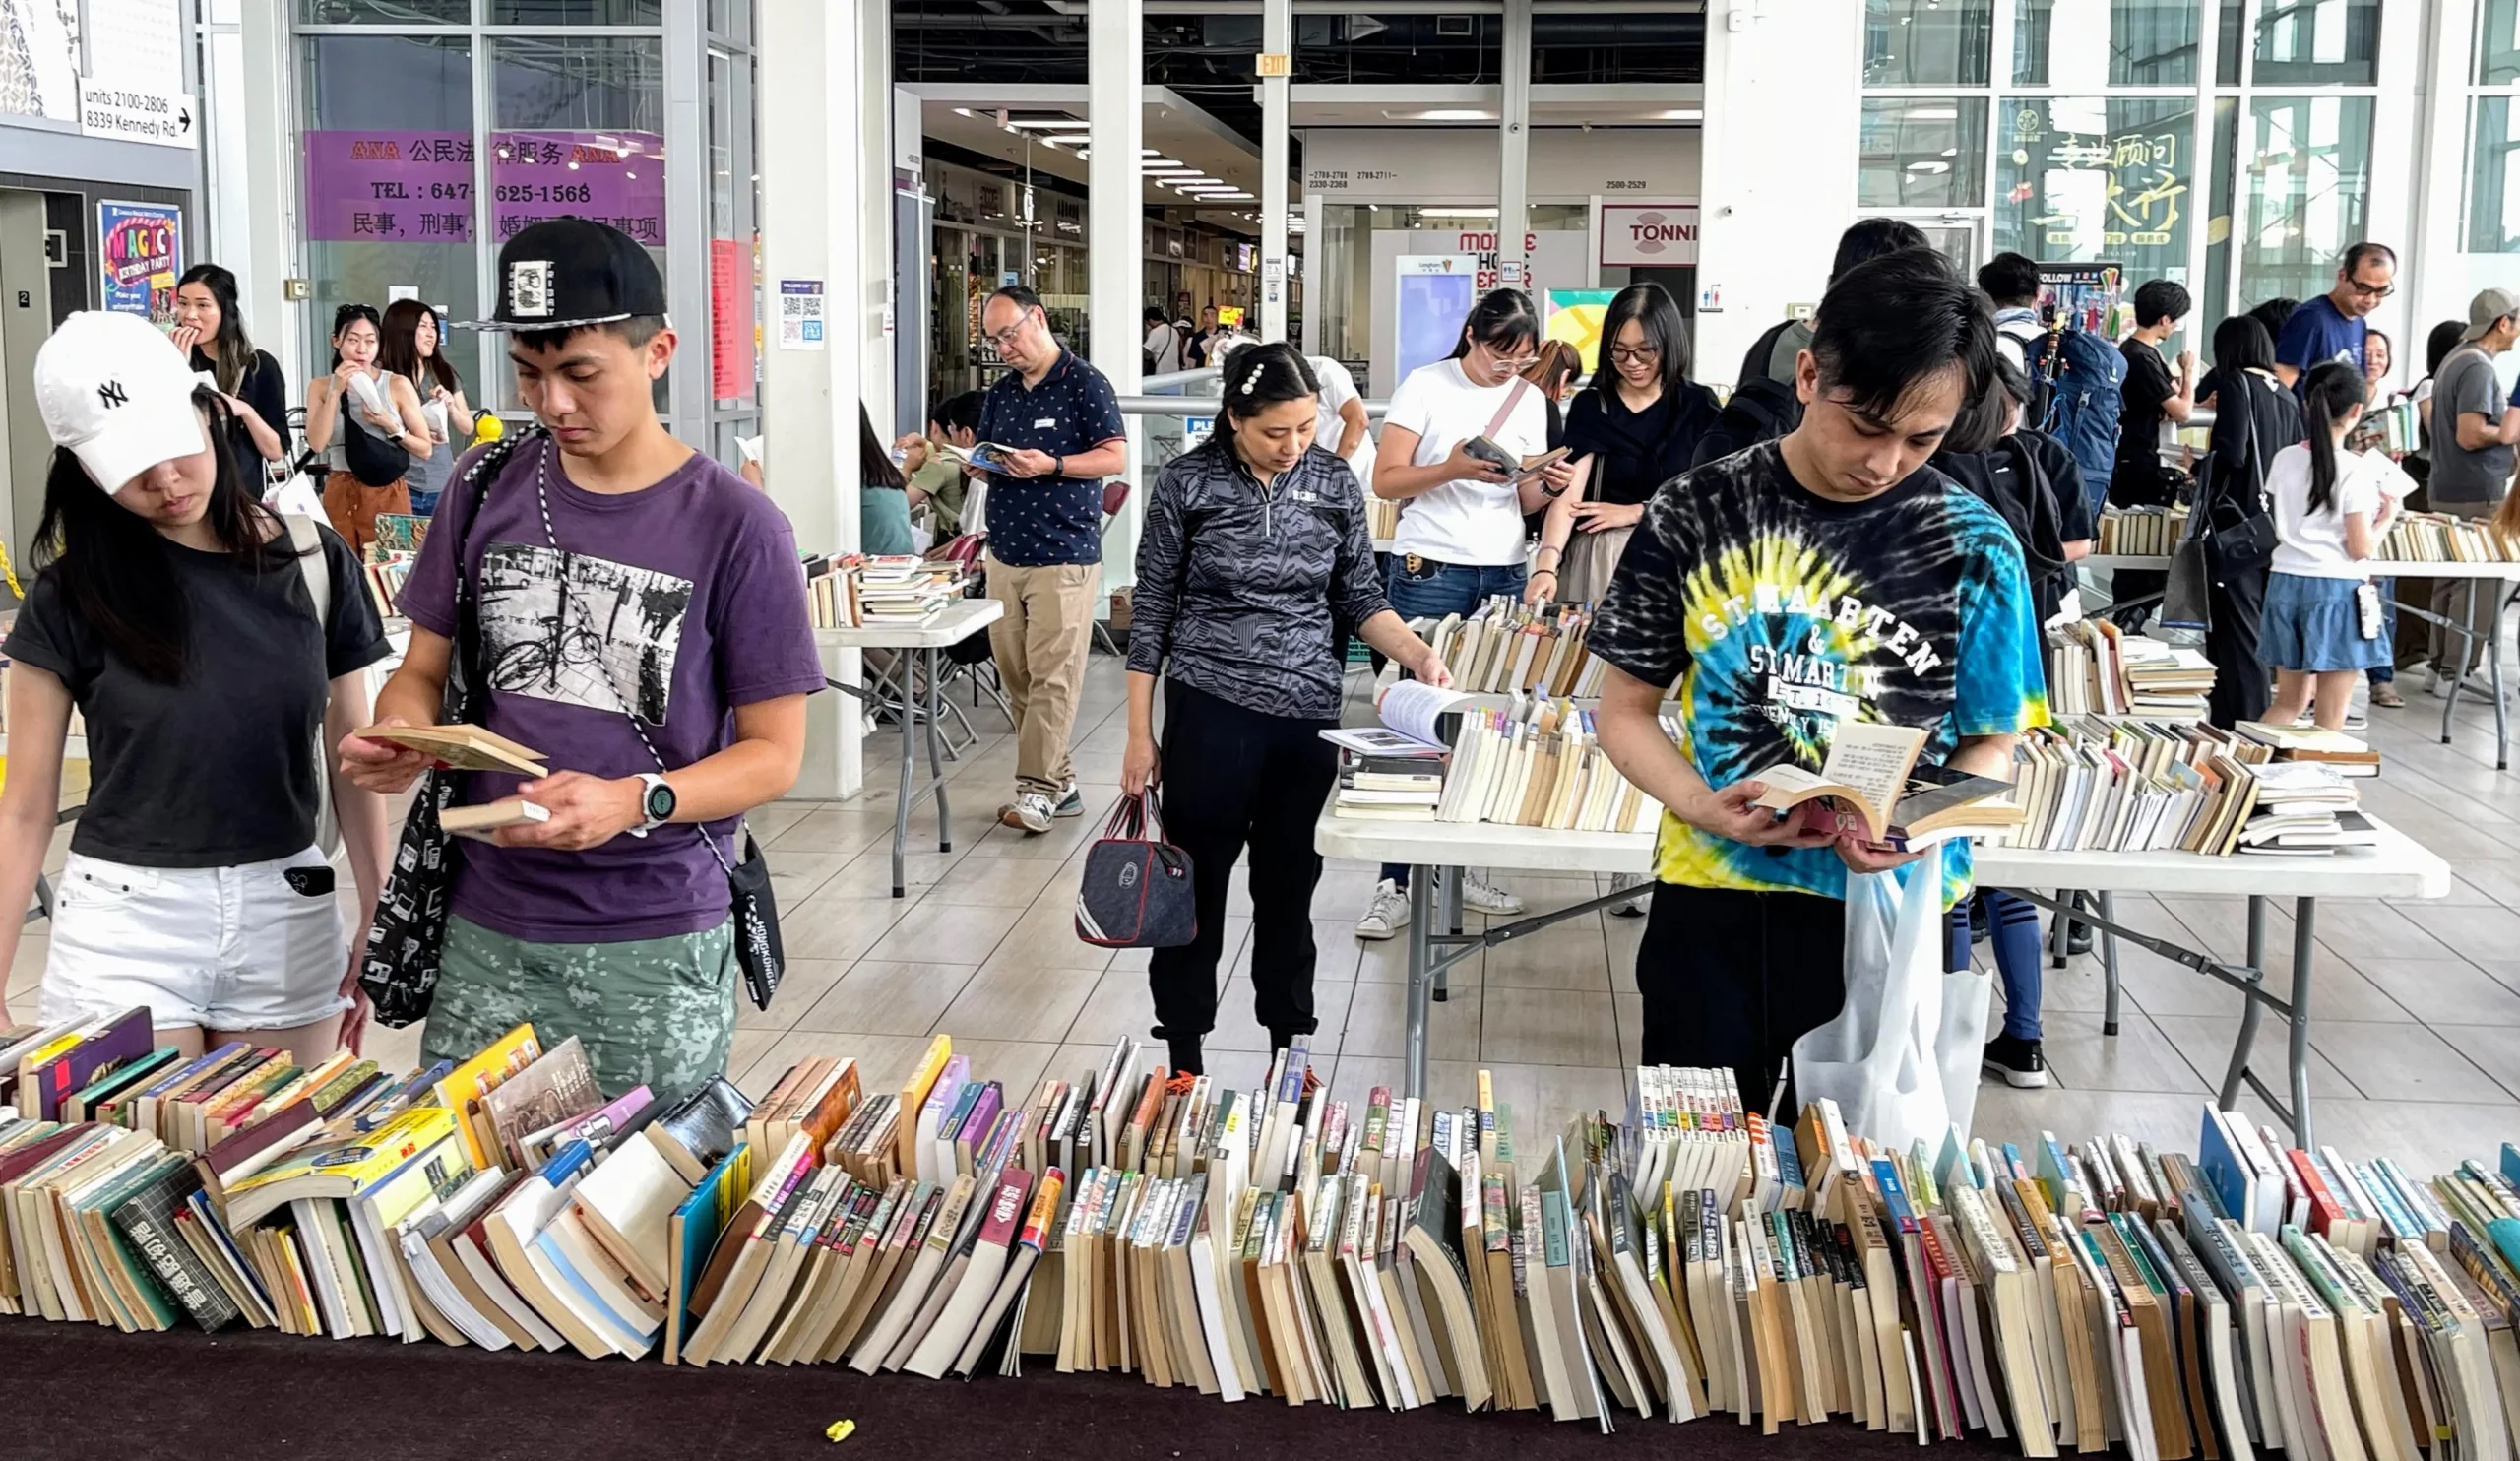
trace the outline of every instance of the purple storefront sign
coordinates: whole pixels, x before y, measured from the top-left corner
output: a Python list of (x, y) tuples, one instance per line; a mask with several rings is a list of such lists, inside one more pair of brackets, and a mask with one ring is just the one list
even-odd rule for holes
[(650, 248), (665, 245), (662, 139), (659, 134), (631, 131), (500, 131), (492, 135), (492, 238), (501, 242), (531, 223), (567, 215), (605, 222)]
[(322, 130), (303, 133), (308, 238), (328, 242), (391, 241), (464, 243), (473, 238), (474, 147), (471, 133), (371, 130)]

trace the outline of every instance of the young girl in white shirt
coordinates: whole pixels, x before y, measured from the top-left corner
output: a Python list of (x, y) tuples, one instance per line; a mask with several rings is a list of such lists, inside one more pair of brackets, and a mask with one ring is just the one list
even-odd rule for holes
[(2280, 539), (2271, 563), (2261, 640), (2261, 658), (2277, 671), (2277, 692), (2265, 720), (2277, 726), (2292, 725), (2314, 700), (2316, 723), (2321, 730), (2342, 730), (2356, 677), (2388, 658), (2386, 637), (2364, 634), (2358, 593), (2369, 580), (2366, 566), (2411, 483), (2385, 454), (2348, 452), (2342, 444), (2362, 416), (2369, 386), (2361, 370), (2341, 361), (2313, 367), (2301, 392), (2307, 440), (2275, 454), (2265, 482)]

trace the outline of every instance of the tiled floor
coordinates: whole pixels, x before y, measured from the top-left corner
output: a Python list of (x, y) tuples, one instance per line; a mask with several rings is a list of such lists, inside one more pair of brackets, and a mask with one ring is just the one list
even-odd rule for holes
[[(1014, 748), (995, 710), (973, 713), (984, 735), (952, 767), (953, 853), (935, 852), (933, 810), (919, 809), (905, 900), (888, 898), (894, 736), (869, 739), (868, 794), (846, 804), (783, 803), (754, 819), (778, 874), (791, 972), (771, 1012), (743, 1012), (731, 1071), (754, 1090), (808, 1053), (852, 1053), (874, 1086), (897, 1080), (933, 1031), (949, 1031), (983, 1074), (1021, 1090), (1049, 1070), (1073, 1078), (1094, 1066), (1116, 1035), (1144, 1036), (1153, 1020), (1142, 952), (1109, 953), (1078, 942), (1069, 921), (1081, 856), (1116, 791), (1125, 721), (1119, 662), (1096, 656), (1078, 721), (1075, 761), (1090, 815), (1029, 839), (992, 822), (1012, 779)], [(2332, 900), (2321, 905), (2312, 1037), (2318, 1136), (2354, 1157), (2387, 1153), (2426, 1172), (2520, 1138), (2520, 776), (2492, 769), (2489, 711), (2463, 708), (2457, 746), (2438, 744), (2439, 703), (2422, 695), (2417, 675), (2406, 711), (2374, 711), (2371, 738), (2389, 757), (2384, 778), (2361, 784), (2365, 804), (2443, 855), (2458, 875), (2449, 900), (2414, 906)], [(1632, 966), (1642, 921), (1588, 915), (1457, 965), (1430, 1029), (1433, 1095), (1461, 1102), (1481, 1064), (1493, 1071), (1501, 1100), (1553, 1123), (1582, 1104), (1619, 1111), (1638, 1034)], [(2091, 958), (2048, 975), (2044, 1020), (2054, 1084), (2040, 1093), (1982, 1086), (1977, 1129), (1990, 1138), (2123, 1131), (2192, 1151), (2200, 1106), (2220, 1077), (2240, 1011), (2236, 993), (2131, 947), (2122, 956), (2126, 1002), (2119, 1036), (2101, 1035), (2102, 980)], [(1311, 910), (1319, 958), (1314, 994), (1334, 1091), (1354, 1099), (1402, 1077), (1404, 943), (1359, 943), (1350, 928), (1371, 891), (1372, 868), (1333, 861)], [(1210, 1070), (1254, 1085), (1265, 1071), (1267, 1036), (1253, 1021), (1247, 980), (1248, 902), (1236, 888)], [(2124, 921), (2235, 958), (2241, 952), (2242, 905), (2226, 899), (2120, 898)], [(1607, 885), (1590, 877), (1503, 877), (1536, 909), (1567, 906)], [(10, 984), (27, 1012), (45, 949), (38, 924), (22, 945)], [(2261, 1068), (2280, 1087), (2286, 1026), (2270, 1019), (2260, 1033)], [(412, 1061), (416, 1031), (384, 1032), (371, 1047), (388, 1063)], [(2290, 919), (2276, 913), (2269, 946), (2289, 948)]]

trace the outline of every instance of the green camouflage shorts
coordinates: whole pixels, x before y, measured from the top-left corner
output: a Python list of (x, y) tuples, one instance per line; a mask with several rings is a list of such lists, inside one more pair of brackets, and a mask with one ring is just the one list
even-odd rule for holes
[(698, 933), (613, 943), (567, 944), (528, 942), (453, 917), (448, 924), (440, 975), (422, 1039), (422, 1060), (465, 1060), (521, 1023), (531, 1022), (544, 1050), (575, 1035), (583, 1044), (598, 1087), (609, 1099), (645, 1083), (662, 1100), (670, 1100), (724, 1070), (732, 1044), (737, 970), (728, 923)]

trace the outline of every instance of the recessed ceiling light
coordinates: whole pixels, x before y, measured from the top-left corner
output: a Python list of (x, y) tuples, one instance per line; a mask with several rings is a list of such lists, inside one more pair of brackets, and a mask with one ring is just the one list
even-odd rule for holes
[(1703, 121), (1704, 114), (1702, 108), (1674, 108), (1649, 114), (1649, 119), (1671, 121)]
[(1395, 120), (1437, 121), (1490, 121), (1498, 119), (1496, 113), (1480, 108), (1431, 108), (1419, 110), (1397, 110), (1385, 109), (1382, 113), (1385, 118)]
[(1090, 129), (1090, 123), (1069, 119), (1010, 119), (1005, 125), (1011, 129), (1042, 131), (1086, 131)]

